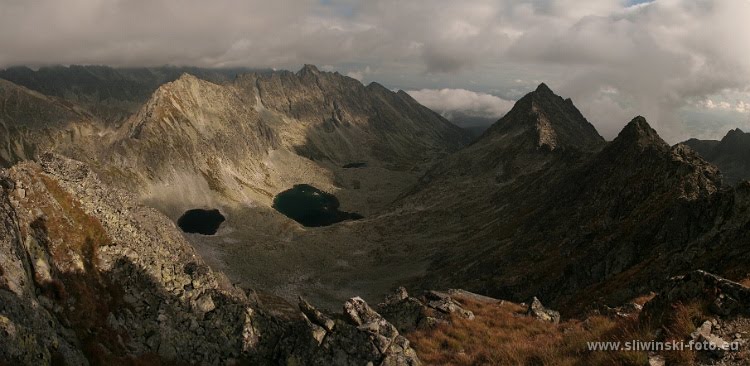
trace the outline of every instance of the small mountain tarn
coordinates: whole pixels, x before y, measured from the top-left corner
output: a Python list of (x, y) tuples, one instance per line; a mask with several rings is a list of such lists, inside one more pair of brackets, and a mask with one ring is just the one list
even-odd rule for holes
[(346, 220), (357, 220), (364, 217), (356, 213), (345, 212), (338, 210), (340, 204), (337, 198), (333, 195), (306, 184), (299, 184), (277, 195), (274, 199), (273, 208), (288, 217), (307, 227), (315, 227), (328, 226)]
[(351, 162), (353, 163), (349, 163), (343, 166), (343, 168), (347, 169), (358, 168), (362, 168), (367, 166), (367, 163), (365, 162)]
[(193, 209), (187, 211), (178, 219), (177, 223), (181, 230), (187, 233), (195, 233), (205, 235), (214, 235), (225, 220), (225, 217), (216, 209), (207, 210), (203, 209)]

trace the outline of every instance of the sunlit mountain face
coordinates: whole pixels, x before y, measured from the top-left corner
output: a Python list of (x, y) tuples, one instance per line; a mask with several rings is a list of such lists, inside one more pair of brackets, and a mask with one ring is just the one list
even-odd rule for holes
[(750, 164), (750, 54), (749, 1), (467, 1), (463, 2), (323, 1), (108, 2), (81, 0), (72, 3), (0, 1), (0, 213), (0, 365), (240, 364), (259, 365), (745, 365), (750, 344)]

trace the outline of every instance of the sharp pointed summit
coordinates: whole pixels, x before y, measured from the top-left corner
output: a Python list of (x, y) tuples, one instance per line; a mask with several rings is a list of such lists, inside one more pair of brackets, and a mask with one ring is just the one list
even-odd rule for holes
[(554, 92), (550, 89), (546, 83), (540, 83), (536, 89), (535, 92), (538, 93), (546, 94), (550, 94), (554, 95)]
[(639, 115), (626, 125), (613, 142), (613, 144), (622, 147), (623, 145), (627, 145), (643, 147), (651, 145), (669, 149), (669, 146), (649, 124), (645, 118)]
[(546, 84), (542, 83), (536, 89), (519, 100), (509, 112), (489, 129), (486, 135), (509, 134), (516, 135), (523, 134), (526, 142), (539, 149), (552, 150), (561, 149), (596, 150), (604, 144), (604, 140), (570, 100), (566, 100), (554, 93)]
[(747, 134), (737, 127), (736, 129), (730, 130), (725, 137), (721, 139), (724, 142), (735, 142), (740, 141), (743, 139), (747, 139)]

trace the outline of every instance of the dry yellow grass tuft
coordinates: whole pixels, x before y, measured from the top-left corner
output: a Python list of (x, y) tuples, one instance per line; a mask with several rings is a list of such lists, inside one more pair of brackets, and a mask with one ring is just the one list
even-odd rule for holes
[[(691, 333), (708, 318), (704, 314), (708, 314), (707, 305), (698, 301), (687, 304), (678, 304), (674, 306), (671, 312), (667, 315), (667, 319), (661, 320), (665, 326), (667, 341), (682, 341), (688, 338)], [(689, 350), (682, 350), (680, 351), (671, 351), (663, 353), (668, 364), (681, 365), (693, 365), (696, 357), (695, 351)]]
[(473, 321), (455, 317), (450, 324), (444, 324), (431, 329), (415, 331), (407, 335), (423, 363), (431, 365), (591, 365), (596, 364), (619, 365), (642, 365), (648, 362), (647, 354), (640, 352), (594, 352), (588, 350), (587, 341), (620, 341), (650, 339), (635, 319), (614, 319), (596, 315), (583, 321), (567, 321), (560, 324), (551, 324), (523, 316), (525, 309), (517, 304), (506, 302), (499, 304), (473, 301), (465, 298), (457, 298), (477, 316)]

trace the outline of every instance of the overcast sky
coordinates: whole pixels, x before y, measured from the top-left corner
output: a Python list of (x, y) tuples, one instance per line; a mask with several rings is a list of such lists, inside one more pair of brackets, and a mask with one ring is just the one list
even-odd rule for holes
[(652, 2), (617, 0), (408, 0), (211, 0), (0, 0), (0, 66), (58, 64), (105, 64), (118, 66), (189, 65), (216, 67), (227, 66), (271, 67), (295, 70), (307, 62), (325, 69), (338, 71), (366, 82), (377, 81), (389, 87), (407, 90), (426, 105), (442, 112), (457, 111), (494, 118), (500, 117), (514, 101), (543, 81), (559, 94), (572, 99), (605, 137), (611, 140), (629, 119), (641, 113), (671, 143), (690, 137), (717, 138), (736, 126), (750, 131), (750, 17), (750, 0), (657, 0)]

